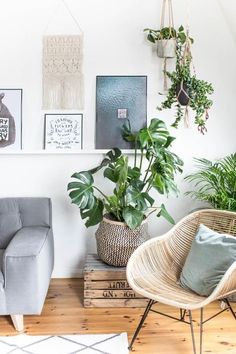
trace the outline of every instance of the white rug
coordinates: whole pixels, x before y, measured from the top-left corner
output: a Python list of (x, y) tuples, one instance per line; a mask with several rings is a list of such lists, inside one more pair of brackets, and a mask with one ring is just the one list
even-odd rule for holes
[(122, 333), (120, 334), (84, 335), (42, 336), (33, 336), (22, 334), (14, 336), (0, 336), (0, 354), (71, 354), (75, 354), (79, 353), (84, 354), (128, 354), (128, 344), (127, 333)]

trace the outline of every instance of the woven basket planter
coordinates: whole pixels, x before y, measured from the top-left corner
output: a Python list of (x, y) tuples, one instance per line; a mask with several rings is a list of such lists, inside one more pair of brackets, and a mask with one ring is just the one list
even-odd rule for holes
[(145, 221), (137, 228), (133, 230), (129, 229), (125, 223), (111, 220), (108, 215), (105, 215), (97, 230), (95, 234), (97, 242), (97, 253), (101, 260), (110, 265), (117, 266), (126, 266), (129, 259), (131, 255), (137, 247), (149, 238), (148, 233), (147, 227), (147, 222)]

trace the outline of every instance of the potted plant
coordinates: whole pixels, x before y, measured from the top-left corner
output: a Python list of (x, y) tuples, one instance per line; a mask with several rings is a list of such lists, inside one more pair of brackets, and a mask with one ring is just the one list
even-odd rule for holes
[(195, 199), (208, 203), (212, 208), (232, 211), (236, 211), (236, 154), (232, 154), (226, 157), (212, 162), (206, 159), (195, 159), (198, 169), (197, 171), (185, 177), (186, 181), (193, 183), (197, 190), (187, 192), (186, 195), (189, 195)]
[(176, 30), (172, 27), (163, 27), (162, 29), (158, 30), (147, 28), (144, 29), (144, 32), (147, 32), (147, 39), (152, 43), (157, 43), (157, 53), (158, 57), (163, 58), (174, 58), (176, 55)]
[[(69, 195), (73, 203), (79, 207), (82, 219), (86, 219), (85, 223), (87, 227), (101, 223), (96, 233), (98, 254), (103, 261), (109, 264), (117, 266), (125, 266), (132, 252), (147, 238), (147, 225), (146, 220), (151, 213), (156, 212), (156, 216), (164, 216), (169, 222), (174, 223), (173, 219), (169, 214), (163, 204), (156, 206), (154, 200), (150, 193), (154, 190), (161, 194), (168, 194), (172, 191), (176, 193), (177, 188), (174, 182), (175, 172), (182, 172), (183, 161), (169, 149), (174, 138), (169, 133), (164, 123), (158, 119), (152, 119), (150, 125), (136, 133), (132, 132), (129, 122), (124, 126), (123, 137), (128, 141), (134, 142), (135, 147), (133, 163), (117, 148), (110, 150), (102, 161), (100, 165), (90, 170), (72, 174), (74, 181), (68, 184)], [(94, 175), (102, 169), (104, 178), (114, 184), (113, 194), (108, 195), (97, 186), (94, 180)]]
[[(185, 180), (194, 184), (195, 190), (184, 193), (195, 199), (208, 203), (212, 207), (216, 209), (225, 210), (236, 212), (236, 153), (235, 153), (213, 162), (204, 158), (200, 159), (195, 159), (198, 169), (197, 171), (185, 177)], [(232, 295), (229, 299), (232, 301), (236, 302), (236, 295)]]
[(206, 121), (209, 116), (208, 112), (213, 103), (209, 98), (209, 97), (214, 91), (211, 83), (197, 78), (195, 73), (192, 73), (191, 68), (192, 64), (191, 45), (194, 40), (184, 33), (182, 25), (179, 29), (179, 33), (176, 38), (176, 67), (174, 72), (165, 72), (171, 82), (171, 86), (168, 91), (166, 99), (161, 104), (158, 108), (160, 110), (168, 108), (170, 109), (173, 105), (177, 107), (176, 119), (172, 126), (177, 127), (182, 118), (188, 119), (188, 106), (195, 112), (195, 124), (197, 124), (199, 131), (204, 134), (207, 131), (206, 126)]

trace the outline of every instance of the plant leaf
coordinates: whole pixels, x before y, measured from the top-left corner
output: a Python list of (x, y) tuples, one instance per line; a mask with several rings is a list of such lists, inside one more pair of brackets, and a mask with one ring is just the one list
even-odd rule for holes
[(161, 217), (163, 217), (170, 223), (174, 225), (175, 223), (174, 219), (172, 217), (167, 211), (164, 205), (165, 204), (161, 204), (161, 208), (157, 215), (157, 217), (163, 216)]
[(97, 224), (102, 221), (103, 215), (103, 208), (104, 208), (102, 200), (96, 199), (96, 202), (94, 204), (93, 208), (92, 208), (85, 210), (81, 209), (80, 213), (82, 219), (86, 219), (87, 217), (87, 220), (85, 224), (87, 228), (88, 227), (93, 226)]
[(85, 172), (76, 173), (72, 175), (72, 178), (76, 178), (78, 180), (75, 182), (71, 182), (69, 183), (67, 188), (68, 190), (72, 190), (69, 194), (70, 197), (72, 201), (72, 203), (76, 204), (79, 208), (84, 209), (94, 205), (94, 199), (93, 184), (94, 182), (93, 177), (89, 172), (85, 171)]
[(117, 183), (119, 176), (118, 172), (117, 174), (114, 168), (111, 168), (109, 167), (105, 169), (104, 172), (104, 177), (108, 178), (110, 180), (115, 183)]
[(134, 207), (130, 206), (129, 206), (125, 208), (124, 207), (122, 214), (123, 217), (126, 223), (130, 229), (134, 229), (141, 225), (142, 221), (143, 221), (144, 215), (141, 211), (136, 210)]

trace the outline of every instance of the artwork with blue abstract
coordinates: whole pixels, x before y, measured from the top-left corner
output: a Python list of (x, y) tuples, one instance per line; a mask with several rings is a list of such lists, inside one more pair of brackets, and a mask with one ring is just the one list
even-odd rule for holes
[(119, 147), (121, 149), (132, 149), (134, 146), (130, 143), (123, 140), (122, 135), (122, 126), (128, 118), (129, 120), (133, 131), (137, 131), (146, 126), (147, 116), (147, 76), (97, 76), (96, 85), (96, 149), (106, 149), (115, 147)]

